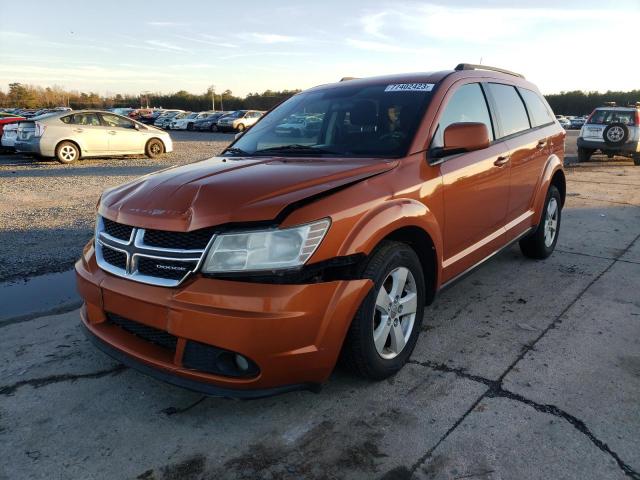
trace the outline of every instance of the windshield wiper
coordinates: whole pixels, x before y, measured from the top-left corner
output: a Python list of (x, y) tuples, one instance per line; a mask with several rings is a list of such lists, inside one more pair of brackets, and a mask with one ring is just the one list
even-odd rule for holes
[(269, 153), (278, 153), (283, 152), (287, 153), (289, 152), (293, 153), (308, 154), (336, 154), (337, 152), (332, 151), (307, 145), (295, 144), (290, 144), (288, 145), (284, 145), (266, 148), (254, 151), (254, 154)]
[(251, 156), (251, 154), (237, 147), (228, 147), (223, 153), (223, 155), (229, 153), (234, 155), (247, 156)]

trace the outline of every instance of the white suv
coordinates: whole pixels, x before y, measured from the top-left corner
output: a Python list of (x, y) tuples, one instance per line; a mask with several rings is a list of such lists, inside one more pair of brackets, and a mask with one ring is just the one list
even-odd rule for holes
[(597, 150), (611, 158), (615, 155), (626, 156), (632, 158), (635, 165), (640, 165), (640, 101), (634, 105), (626, 107), (619, 107), (614, 104), (596, 108), (582, 127), (577, 141), (579, 162), (586, 162)]

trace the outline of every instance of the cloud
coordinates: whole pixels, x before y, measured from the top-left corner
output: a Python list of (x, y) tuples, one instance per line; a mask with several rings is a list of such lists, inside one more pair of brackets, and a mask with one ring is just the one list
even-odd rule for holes
[(365, 40), (360, 39), (346, 38), (346, 45), (359, 49), (376, 52), (393, 53), (427, 53), (429, 49), (427, 48), (417, 48), (404, 46), (400, 43)]
[(295, 42), (301, 40), (299, 37), (290, 36), (277, 34), (265, 33), (251, 32), (247, 33), (238, 35), (239, 38), (248, 38), (260, 43), (266, 44), (287, 43)]
[(161, 21), (149, 21), (151, 22), (146, 22), (147, 25), (161, 27), (168, 27), (185, 26), (189, 24), (183, 22)]
[(186, 41), (199, 43), (222, 48), (239, 48), (238, 45), (233, 44), (225, 42), (215, 41), (219, 37), (214, 37), (207, 35), (201, 34), (201, 36), (206, 38), (191, 37), (180, 35), (174, 35), (175, 38), (178, 38)]
[(154, 47), (165, 50), (179, 52), (189, 52), (189, 50), (185, 48), (167, 42), (156, 40), (146, 40), (145, 43)]

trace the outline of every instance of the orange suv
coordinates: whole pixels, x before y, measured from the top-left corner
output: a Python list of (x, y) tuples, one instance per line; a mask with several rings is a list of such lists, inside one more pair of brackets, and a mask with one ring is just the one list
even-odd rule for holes
[[(491, 67), (460, 64), (454, 70), (346, 80), (304, 91), (274, 108), (218, 157), (157, 172), (104, 192), (99, 202), (95, 239), (88, 244), (76, 266), (78, 288), (84, 300), (82, 323), (95, 345), (124, 363), (182, 387), (220, 396), (257, 397), (302, 388), (315, 388), (328, 379), (339, 357), (359, 375), (379, 380), (397, 372), (407, 361), (417, 341), (425, 305), (433, 301), (437, 292), (516, 240), (525, 256), (541, 259), (551, 254), (557, 242), (566, 188), (563, 167), (565, 133), (536, 87), (517, 74)], [(297, 116), (315, 118), (319, 127), (287, 138), (277, 126)]]

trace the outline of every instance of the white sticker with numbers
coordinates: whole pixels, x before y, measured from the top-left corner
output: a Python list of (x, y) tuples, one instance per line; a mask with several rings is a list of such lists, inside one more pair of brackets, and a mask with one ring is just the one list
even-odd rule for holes
[(404, 83), (402, 84), (391, 84), (386, 87), (384, 91), (387, 92), (398, 92), (403, 91), (416, 92), (414, 91), (430, 92), (433, 88), (435, 84), (425, 83)]

